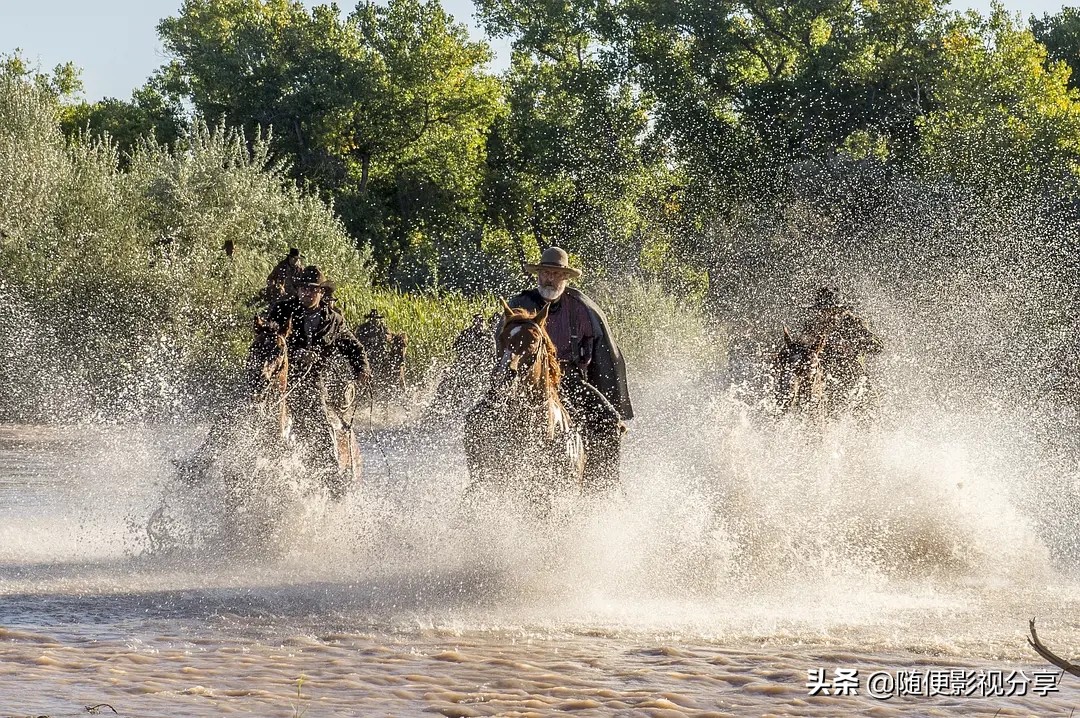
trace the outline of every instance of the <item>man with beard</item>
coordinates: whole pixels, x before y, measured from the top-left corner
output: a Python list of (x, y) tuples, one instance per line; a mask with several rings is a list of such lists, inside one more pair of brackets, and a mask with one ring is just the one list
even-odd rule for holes
[(587, 490), (600, 491), (617, 486), (621, 434), (626, 429), (622, 421), (633, 418), (624, 361), (603, 313), (593, 301), (578, 289), (569, 287), (569, 281), (580, 277), (582, 272), (569, 266), (567, 253), (562, 248), (550, 247), (543, 252), (539, 264), (523, 264), (524, 271), (537, 276), (537, 286), (510, 299), (508, 305), (535, 311), (549, 305), (546, 329), (553, 343), (563, 372), (562, 389), (571, 418), (582, 428), (586, 451), (585, 481)]

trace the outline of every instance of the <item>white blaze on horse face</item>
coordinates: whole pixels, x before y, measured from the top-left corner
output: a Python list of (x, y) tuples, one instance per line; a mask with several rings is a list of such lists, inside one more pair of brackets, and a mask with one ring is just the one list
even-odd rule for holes
[(504, 376), (511, 367), (511, 361), (512, 355), (511, 351), (507, 348), (503, 352), (498, 365), (497, 372), (497, 376)]

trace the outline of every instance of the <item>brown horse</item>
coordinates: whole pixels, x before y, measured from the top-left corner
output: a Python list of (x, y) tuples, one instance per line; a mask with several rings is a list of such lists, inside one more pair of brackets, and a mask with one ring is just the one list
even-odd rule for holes
[(363, 345), (368, 356), (371, 372), (370, 388), (373, 402), (381, 403), (388, 414), (390, 402), (403, 396), (405, 391), (405, 363), (408, 341), (407, 334), (390, 331), (383, 316), (376, 310), (372, 310), (365, 321), (358, 325), (354, 333), (359, 342)]
[(584, 453), (580, 431), (572, 423), (559, 395), (560, 370), (555, 351), (545, 329), (547, 306), (537, 312), (511, 308), (504, 303), (503, 321), (497, 337), (499, 362), (492, 376), (491, 385), (479, 403), (468, 412), (465, 422), (464, 442), (470, 478), (470, 492), (488, 487), (523, 494), (533, 500), (549, 499), (555, 492), (582, 489)]
[[(288, 346), (292, 323), (280, 327), (272, 321), (257, 316), (254, 327), (254, 338), (247, 359), (248, 386), (251, 392), (250, 409), (240, 414), (232, 429), (237, 444), (256, 447), (255, 464), (272, 466), (286, 454), (299, 451), (309, 475), (318, 475), (333, 498), (339, 498), (359, 480), (361, 459), (353, 428), (353, 420), (356, 407), (356, 382), (349, 364), (340, 356), (328, 359), (325, 367), (315, 376), (310, 369), (302, 370), (300, 365), (290, 366)], [(241, 461), (238, 466), (241, 472), (251, 469)]]
[(255, 337), (245, 362), (247, 395), (212, 424), (203, 443), (187, 458), (175, 461), (179, 478), (186, 483), (197, 484), (205, 480), (214, 462), (222, 458), (241, 435), (245, 444), (267, 448), (282, 444), (288, 438), (291, 424), (286, 403), (288, 391), (288, 369), (287, 339), (292, 325), (282, 327), (257, 315), (253, 327)]
[(798, 411), (810, 414), (824, 421), (848, 413), (865, 416), (872, 408), (873, 398), (869, 378), (865, 369), (865, 355), (881, 352), (882, 344), (863, 322), (844, 306), (828, 311), (797, 340), (784, 328), (784, 344), (778, 352), (773, 364), (776, 403), (784, 413)]
[(254, 339), (246, 360), (246, 372), (253, 405), (264, 415), (275, 418), (278, 438), (284, 439), (288, 438), (290, 424), (286, 402), (288, 391), (288, 378), (289, 368), (287, 342), (291, 329), (291, 322), (282, 328), (275, 322), (256, 316), (254, 323)]

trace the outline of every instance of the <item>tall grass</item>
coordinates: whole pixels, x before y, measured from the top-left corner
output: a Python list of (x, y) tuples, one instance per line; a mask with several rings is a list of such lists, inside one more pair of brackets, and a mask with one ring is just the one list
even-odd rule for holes
[(392, 330), (405, 332), (409, 338), (406, 368), (408, 379), (413, 382), (420, 381), (426, 372), (453, 359), (451, 352), (452, 341), (460, 331), (468, 325), (476, 312), (489, 316), (499, 304), (495, 298), (487, 295), (472, 297), (456, 292), (403, 293), (395, 290), (374, 288), (360, 284), (343, 287), (334, 294), (351, 327), (355, 327), (371, 309), (376, 309), (387, 318), (387, 324)]
[(715, 340), (716, 332), (711, 330), (702, 309), (700, 296), (678, 297), (657, 282), (636, 277), (606, 279), (585, 285), (584, 289), (604, 311), (631, 373), (639, 373), (663, 370), (673, 363), (711, 364), (723, 361), (724, 346)]

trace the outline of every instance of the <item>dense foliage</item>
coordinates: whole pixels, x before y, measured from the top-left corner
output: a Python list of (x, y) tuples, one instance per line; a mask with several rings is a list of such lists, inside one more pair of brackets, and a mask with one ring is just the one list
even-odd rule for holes
[[(274, 263), (294, 245), (317, 257), (334, 275), (355, 283), (367, 281), (366, 257), (358, 252), (341, 223), (321, 200), (298, 190), (270, 161), (266, 142), (247, 143), (241, 135), (197, 125), (171, 149), (146, 141), (132, 148), (122, 171), (116, 147), (109, 142), (68, 143), (61, 131), (61, 86), (29, 75), (18, 63), (9, 62), (0, 75), (0, 280), (6, 298), (0, 318), (8, 346), (7, 367), (0, 390), (5, 411), (16, 414), (43, 403), (36, 391), (44, 386), (79, 399), (91, 410), (115, 411), (154, 403), (163, 408), (181, 402), (195, 383), (224, 391), (236, 369), (238, 326), (247, 327), (250, 311), (246, 305)], [(49, 373), (27, 382), (25, 373)]]
[[(214, 346), (240, 344), (250, 296), (288, 245), (298, 245), (346, 284), (340, 297), (352, 320), (375, 305), (414, 336), (413, 377), (441, 356), (453, 331), (524, 281), (516, 267), (550, 244), (562, 245), (626, 322), (615, 321), (630, 343), (644, 348), (656, 339), (634, 316), (647, 312), (672, 314), (665, 332), (677, 334), (685, 311), (720, 305), (740, 281), (732, 266), (752, 272), (762, 256), (797, 241), (759, 230), (765, 222), (784, 227), (795, 207), (809, 206), (821, 232), (849, 231), (842, 243), (857, 251), (860, 223), (890, 201), (896, 187), (919, 187), (995, 211), (1023, 206), (1056, 211), (1053, 227), (1072, 227), (1080, 166), (1080, 101), (1072, 68), (1080, 67), (1080, 9), (1023, 22), (996, 5), (988, 16), (948, 11), (941, 0), (615, 0), (606, 3), (478, 0), (479, 17), (489, 33), (512, 41), (510, 68), (496, 76), (489, 68), (491, 50), (445, 13), (437, 0), (362, 2), (344, 15), (334, 4), (309, 9), (294, 0), (187, 0), (158, 29), (170, 60), (126, 101), (74, 102), (78, 73), (71, 64), (43, 74), (11, 55), (0, 78), (0, 281), (35, 319), (48, 316), (56, 344), (75, 348), (64, 377), (115, 393), (183, 391), (181, 376), (226, 376)], [(123, 386), (132, 360), (177, 366), (171, 388)], [(80, 364), (81, 357), (111, 352), (123, 360)]]
[(149, 132), (165, 143), (177, 138), (180, 107), (192, 107), (197, 118), (261, 134), (292, 176), (332, 201), (355, 242), (372, 252), (376, 278), (404, 289), (445, 286), (471, 291), (505, 289), (512, 268), (553, 242), (565, 246), (595, 274), (631, 272), (676, 283), (678, 290), (701, 294), (716, 260), (715, 227), (764, 195), (784, 191), (797, 164), (873, 160), (896, 172), (968, 186), (991, 198), (1020, 185), (1072, 198), (1076, 191), (1080, 102), (1069, 81), (1080, 50), (1077, 9), (1025, 23), (996, 6), (988, 17), (949, 11), (942, 0), (795, 0), (536, 2), (529, 0), (479, 0), (479, 17), (491, 35), (509, 38), (514, 48), (510, 68), (498, 78), (486, 69), (492, 53), (443, 11), (437, 0), (362, 2), (345, 16), (333, 5), (309, 10), (294, 0), (185, 0), (177, 16), (163, 19), (158, 30), (171, 59), (128, 103), (113, 100), (67, 109), (66, 129), (111, 134), (125, 149)]

